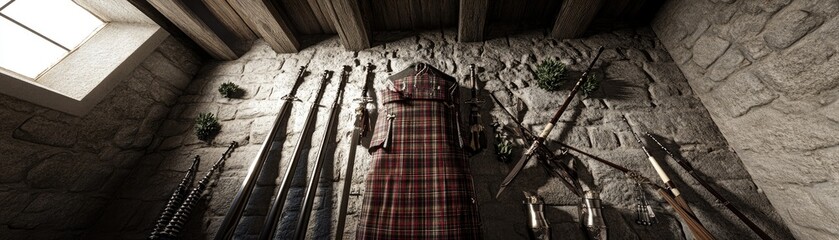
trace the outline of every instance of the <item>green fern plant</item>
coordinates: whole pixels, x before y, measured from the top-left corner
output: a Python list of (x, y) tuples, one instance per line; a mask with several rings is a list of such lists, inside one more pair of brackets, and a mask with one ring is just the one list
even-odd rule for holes
[(506, 133), (500, 123), (495, 122), (492, 124), (496, 130), (495, 138), (496, 142), (495, 149), (496, 157), (497, 155), (499, 161), (506, 163), (512, 161), (512, 151), (514, 146), (512, 141)]
[(211, 113), (202, 113), (195, 119), (195, 129), (196, 135), (198, 139), (203, 141), (207, 141), (216, 136), (219, 132), (221, 127), (219, 123), (217, 118)]
[(218, 89), (219, 93), (224, 97), (227, 98), (231, 98), (235, 97), (239, 94), (241, 90), (239, 86), (231, 82), (225, 82), (227, 83), (222, 83)]
[(537, 85), (541, 88), (548, 91), (554, 91), (558, 90), (565, 79), (567, 72), (566, 66), (563, 63), (550, 59), (544, 61), (537, 67), (536, 71)]
[(599, 74), (595, 72), (592, 72), (592, 73), (588, 75), (587, 80), (581, 87), (582, 92), (586, 95), (589, 95), (598, 89), (599, 89), (601, 81), (602, 80)]

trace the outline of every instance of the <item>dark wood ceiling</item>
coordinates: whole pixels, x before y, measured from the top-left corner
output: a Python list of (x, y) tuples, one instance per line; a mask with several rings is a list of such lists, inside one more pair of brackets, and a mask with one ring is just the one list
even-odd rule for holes
[(641, 15), (650, 13), (644, 9), (658, 6), (649, 3), (663, 0), (273, 0), (129, 0), (170, 31), (181, 31), (217, 59), (236, 59), (241, 53), (236, 52), (236, 43), (247, 42), (255, 38), (262, 38), (278, 52), (296, 52), (301, 47), (296, 38), (308, 35), (338, 34), (345, 47), (350, 50), (360, 50), (370, 46), (370, 36), (371, 32), (424, 30), (448, 28), (458, 28), (459, 41), (482, 41), (486, 35), (484, 28), (500, 25), (522, 25), (550, 29), (554, 38), (573, 38), (581, 36), (593, 18), (630, 20), (648, 19)]

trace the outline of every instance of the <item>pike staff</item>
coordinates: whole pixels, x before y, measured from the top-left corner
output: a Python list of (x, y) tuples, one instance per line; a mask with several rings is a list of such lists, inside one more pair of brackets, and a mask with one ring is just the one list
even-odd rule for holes
[(501, 184), (498, 193), (496, 194), (496, 198), (500, 197), (500, 196), (509, 184), (511, 184), (518, 174), (523, 168), (528, 161), (536, 152), (545, 141), (555, 126), (563, 112), (565, 111), (583, 84), (587, 81), (589, 73), (593, 67), (602, 52), (604, 49), (601, 45), (598, 49), (596, 54), (587, 68), (570, 92), (563, 103), (550, 121), (536, 138), (531, 145), (526, 151), (522, 157), (511, 170)]
[(281, 123), (288, 120), (291, 110), (293, 101), (298, 100), (295, 96), (297, 89), (302, 83), (307, 66), (301, 66), (297, 76), (290, 92), (281, 98), (282, 104), (269, 132), (253, 163), (252, 163), (242, 184), (223, 220), (216, 235), (215, 240), (224, 240), (231, 239), (237, 226), (243, 212), (257, 182), (258, 177), (261, 172), (269, 154), (269, 152), (278, 132), (281, 132), (280, 127)]
[(726, 199), (717, 191), (712, 188), (709, 183), (703, 180), (689, 162), (677, 156), (671, 152), (650, 133), (645, 134), (651, 139), (668, 155), (673, 159), (699, 183), (704, 188), (709, 192), (722, 204), (733, 213), (755, 233), (762, 239), (767, 240), (771, 240), (772, 238), (752, 221), (747, 217)]
[(278, 221), (288, 195), (298, 162), (304, 148), (305, 140), (315, 122), (315, 113), (328, 80), (331, 76), (331, 71), (325, 71), (323, 75), (321, 84), (316, 95), (311, 103), (310, 109), (306, 116), (304, 125), (292, 155), (289, 159), (289, 165), (286, 170), (284, 177), (280, 185), (276, 196), (266, 216), (264, 225), (258, 238), (262, 240), (274, 239), (275, 231), (278, 224)]
[(369, 113), (370, 105), (372, 105), (372, 99), (367, 96), (369, 86), (374, 68), (374, 66), (369, 62), (366, 68), (367, 74), (362, 88), (361, 97), (357, 99), (358, 105), (355, 109), (355, 114), (356, 118), (353, 131), (351, 137), (350, 145), (343, 182), (339, 203), (338, 217), (334, 239), (339, 240), (343, 240), (344, 229), (346, 221), (346, 217), (348, 208), (348, 200), (352, 182), (354, 164), (357, 148), (361, 143), (360, 139), (365, 136), (369, 132), (370, 124)]
[(303, 200), (303, 205), (293, 239), (304, 240), (306, 236), (310, 217), (321, 173), (326, 156), (327, 147), (333, 146), (332, 141), (326, 139), (333, 135), (337, 127), (336, 121), (338, 112), (343, 94), (346, 81), (349, 76), (350, 66), (344, 66), (344, 68), (335, 98), (330, 110), (329, 117), (327, 121), (326, 129), (321, 138), (321, 145), (316, 155), (318, 156), (305, 194)]

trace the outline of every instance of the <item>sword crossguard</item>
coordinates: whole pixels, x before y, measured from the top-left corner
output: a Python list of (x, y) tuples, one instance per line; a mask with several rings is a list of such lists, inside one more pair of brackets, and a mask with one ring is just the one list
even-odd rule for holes
[(486, 102), (478, 98), (473, 98), (471, 99), (470, 99), (466, 101), (464, 101), (464, 103), (471, 104), (478, 104)]
[(282, 100), (291, 101), (303, 101), (298, 98), (294, 96), (284, 95), (286, 96), (281, 97)]

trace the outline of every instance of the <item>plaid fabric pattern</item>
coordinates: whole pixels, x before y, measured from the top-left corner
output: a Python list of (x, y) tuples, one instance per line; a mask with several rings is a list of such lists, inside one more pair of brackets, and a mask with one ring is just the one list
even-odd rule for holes
[(411, 76), (393, 81), (393, 86), (381, 91), (383, 107), (380, 111), (370, 149), (373, 153), (373, 165), (366, 178), (366, 187), (357, 235), (357, 239), (481, 239), (480, 218), (467, 156), (460, 144), (460, 136), (458, 130), (458, 84), (439, 77), (440, 72), (427, 71), (416, 76)]

